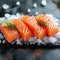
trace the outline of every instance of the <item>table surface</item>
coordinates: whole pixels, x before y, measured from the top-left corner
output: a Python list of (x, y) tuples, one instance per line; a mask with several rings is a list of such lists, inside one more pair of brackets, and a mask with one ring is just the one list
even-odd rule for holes
[[(51, 49), (49, 48), (48, 50), (47, 48), (42, 49), (40, 48), (40, 49), (29, 49), (29, 48), (24, 49), (22, 48), (22, 49), (18, 48), (18, 49), (14, 49), (14, 48), (9, 49), (8, 48), (7, 49), (2, 47), (0, 48), (0, 60), (25, 60), (26, 59), (26, 60), (60, 60), (60, 48), (54, 48), (54, 49)], [(59, 8), (57, 8), (56, 4), (52, 2), (52, 0), (47, 0), (47, 5), (45, 7), (41, 6), (41, 0), (38, 0), (38, 1), (36, 0), (33, 1), (33, 0), (26, 0), (25, 2), (24, 0), (20, 0), (22, 2), (22, 6), (25, 6), (23, 7), (24, 10), (22, 10), (23, 14), (34, 15), (35, 14), (35, 12), (39, 12), (39, 13), (50, 13), (53, 14), (56, 18), (60, 19), (60, 11)], [(0, 0), (1, 1), (0, 3), (1, 3), (1, 5), (0, 6), (2, 6), (2, 4), (6, 3), (12, 5), (11, 2), (14, 1), (14, 0), (10, 0), (8, 1), (8, 0)], [(37, 3), (39, 5), (35, 9), (34, 7), (32, 8), (32, 3)], [(31, 12), (30, 13), (27, 13), (27, 8), (30, 8), (31, 9)], [(15, 0), (16, 2), (17, 0)], [(23, 3), (22, 1), (24, 1)], [(14, 14), (15, 12), (13, 13)], [(26, 4), (24, 5), (24, 4)], [(14, 2), (15, 3), (15, 2)], [(28, 2), (29, 2), (29, 3)], [(24, 8), (25, 7), (25, 8)]]

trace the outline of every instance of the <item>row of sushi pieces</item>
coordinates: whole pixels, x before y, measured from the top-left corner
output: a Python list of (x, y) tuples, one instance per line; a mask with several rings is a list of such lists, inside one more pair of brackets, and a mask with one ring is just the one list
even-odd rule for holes
[[(56, 41), (60, 39), (59, 35), (60, 36), (59, 26), (57, 26), (55, 22), (52, 20), (51, 21), (51, 17), (50, 19), (47, 15), (43, 14), (41, 14), (34, 16), (34, 17), (26, 15), (21, 16), (18, 18), (7, 19), (3, 20), (0, 24), (0, 29), (5, 39), (8, 43), (11, 43), (16, 40), (18, 43), (17, 43), (18, 45), (20, 41), (20, 43), (21, 45), (21, 41), (26, 42), (29, 42), (34, 44), (37, 43), (39, 44), (43, 42), (47, 43), (51, 42), (54, 43), (58, 42)], [(21, 40), (19, 41), (17, 40)]]

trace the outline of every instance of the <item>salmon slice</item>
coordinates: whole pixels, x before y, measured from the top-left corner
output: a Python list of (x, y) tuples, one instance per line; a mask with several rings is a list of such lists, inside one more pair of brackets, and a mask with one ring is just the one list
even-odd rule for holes
[(39, 20), (49, 20), (51, 19), (47, 16), (43, 14), (40, 14), (34, 17), (36, 18), (34, 19)]
[(24, 15), (20, 17), (20, 20), (25, 20), (31, 16), (25, 15)]
[(48, 25), (49, 26), (45, 26), (46, 32), (48, 36), (52, 36), (58, 32), (59, 30), (58, 26), (47, 16), (43, 14), (40, 14), (36, 16), (35, 17), (36, 20), (40, 20), (45, 21)]
[(38, 25), (37, 21), (32, 17), (30, 17), (25, 19), (23, 18), (22, 20), (28, 27), (32, 32), (34, 35), (35, 36), (38, 38), (41, 38), (45, 36), (45, 31), (43, 27), (42, 29), (42, 27)]
[(13, 21), (15, 25), (21, 36), (24, 41), (28, 40), (28, 37), (29, 39), (32, 35), (32, 32), (30, 30), (20, 19), (21, 18), (17, 19), (14, 19)]
[(0, 31), (2, 27), (0, 24)]
[(1, 29), (2, 32), (5, 38), (9, 43), (13, 41), (14, 40), (19, 37), (19, 35), (17, 31), (16, 30), (12, 30), (6, 27), (4, 27), (0, 25)]

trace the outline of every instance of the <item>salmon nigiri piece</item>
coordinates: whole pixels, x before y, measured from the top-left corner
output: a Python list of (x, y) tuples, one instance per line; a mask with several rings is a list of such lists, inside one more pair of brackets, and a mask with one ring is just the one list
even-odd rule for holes
[(28, 27), (19, 19), (17, 19), (13, 20), (13, 21), (16, 27), (20, 34), (20, 35), (24, 41), (25, 41), (32, 36), (32, 33)]
[(6, 27), (0, 26), (1, 28), (1, 30), (5, 38), (9, 43), (13, 41), (14, 40), (19, 37), (19, 35), (17, 31), (16, 30), (12, 30)]
[(43, 14), (40, 14), (34, 17), (36, 18), (34, 19), (42, 21), (48, 24), (47, 25), (46, 27), (45, 25), (46, 32), (48, 36), (51, 36), (55, 34), (59, 31), (58, 26), (47, 16)]
[(30, 18), (22, 19), (22, 20), (28, 27), (33, 33), (35, 37), (36, 35), (37, 38), (41, 38), (45, 36), (45, 31), (43, 27), (42, 29), (42, 27), (38, 25), (37, 21), (32, 17), (28, 17)]

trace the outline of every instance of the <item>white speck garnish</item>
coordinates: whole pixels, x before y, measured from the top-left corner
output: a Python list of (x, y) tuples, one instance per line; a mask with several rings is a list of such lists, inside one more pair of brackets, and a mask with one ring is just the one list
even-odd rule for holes
[(38, 15), (39, 13), (40, 12), (35, 12), (35, 15)]
[(5, 16), (7, 18), (11, 17), (10, 16), (10, 14), (6, 13)]
[(28, 7), (27, 12), (31, 12), (31, 9), (29, 8)]
[(42, 0), (41, 4), (44, 6), (48, 5), (47, 4), (46, 0)]
[(5, 4), (4, 3), (2, 7), (4, 8), (2, 9), (8, 9), (9, 7), (9, 5)]
[(18, 1), (17, 0), (16, 5), (20, 5), (20, 1)]
[(33, 7), (37, 7), (37, 3), (35, 3), (34, 2)]
[(16, 13), (16, 16), (20, 17), (20, 13)]

